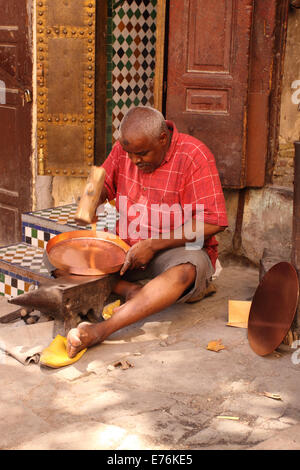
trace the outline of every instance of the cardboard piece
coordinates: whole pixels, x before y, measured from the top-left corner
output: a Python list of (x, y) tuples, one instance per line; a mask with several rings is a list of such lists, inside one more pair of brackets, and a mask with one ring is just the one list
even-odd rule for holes
[(227, 325), (229, 326), (241, 328), (248, 328), (248, 320), (252, 301), (244, 301), (228, 300), (228, 321)]

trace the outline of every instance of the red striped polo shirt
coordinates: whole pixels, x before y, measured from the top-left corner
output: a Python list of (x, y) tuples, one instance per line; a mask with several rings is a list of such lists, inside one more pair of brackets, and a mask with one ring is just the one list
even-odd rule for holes
[[(215, 225), (228, 226), (224, 197), (214, 157), (204, 143), (191, 136), (178, 132), (174, 123), (167, 121), (167, 125), (172, 132), (172, 139), (168, 150), (160, 166), (150, 173), (143, 173), (130, 159), (118, 141), (113, 147), (111, 152), (103, 164), (106, 171), (105, 185), (108, 193), (109, 200), (116, 199), (116, 207), (120, 215), (120, 220), (116, 232), (131, 246), (143, 238), (155, 238), (155, 234), (174, 229), (180, 221), (180, 210), (185, 207), (191, 208), (194, 217), (196, 209), (202, 206), (204, 222)], [(213, 236), (206, 240), (204, 246), (214, 266), (218, 255), (216, 238)], [(167, 212), (171, 206), (170, 218), (164, 217), (164, 212)], [(166, 231), (164, 225), (167, 220), (169, 224)]]

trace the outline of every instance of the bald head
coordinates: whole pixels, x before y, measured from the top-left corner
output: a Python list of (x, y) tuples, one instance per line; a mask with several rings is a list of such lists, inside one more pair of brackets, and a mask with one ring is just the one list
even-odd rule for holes
[(168, 132), (167, 125), (163, 115), (157, 110), (153, 108), (149, 107), (138, 106), (130, 109), (124, 117), (120, 125), (119, 131), (120, 135), (119, 139), (126, 140), (130, 140), (134, 137), (140, 137), (144, 136), (151, 139), (158, 139), (162, 132)]
[(165, 120), (162, 114), (153, 108), (147, 107), (136, 107), (129, 110), (122, 120), (119, 130), (120, 131), (119, 142), (131, 161), (143, 172), (148, 173), (155, 171), (161, 164), (168, 150), (171, 140), (172, 135), (168, 128)]

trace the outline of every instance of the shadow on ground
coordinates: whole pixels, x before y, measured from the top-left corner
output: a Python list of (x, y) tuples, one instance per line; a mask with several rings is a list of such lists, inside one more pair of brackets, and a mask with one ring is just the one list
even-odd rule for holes
[[(264, 358), (257, 356), (249, 347), (246, 329), (226, 327), (228, 300), (246, 300), (252, 297), (258, 283), (258, 271), (252, 268), (228, 264), (217, 281), (218, 293), (195, 304), (174, 306), (115, 334), (103, 344), (91, 348), (76, 364), (57, 370), (42, 368), (37, 365), (24, 366), (6, 355), (1, 365), (0, 445), (2, 449), (245, 449), (266, 445), (270, 447), (273, 437), (298, 425), (300, 416), (298, 393), (300, 382), (299, 366), (292, 363), (291, 351), (284, 347)], [(226, 348), (216, 353), (206, 349), (208, 341), (220, 339)], [(133, 366), (125, 370), (109, 366), (124, 358)], [(280, 394), (281, 400), (269, 399), (263, 392)]]

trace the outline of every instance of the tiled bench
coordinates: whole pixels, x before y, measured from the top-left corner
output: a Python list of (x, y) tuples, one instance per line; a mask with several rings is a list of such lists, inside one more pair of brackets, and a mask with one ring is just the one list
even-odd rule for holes
[[(48, 272), (43, 263), (43, 253), (48, 241), (56, 235), (64, 232), (76, 230), (89, 230), (93, 226), (80, 226), (75, 222), (74, 217), (77, 205), (73, 204), (33, 212), (29, 212), (22, 215), (22, 242), (20, 243), (0, 248), (0, 295), (10, 298), (21, 294), (28, 291), (31, 285), (37, 286), (46, 278), (50, 277)], [(106, 205), (103, 212), (98, 215), (98, 221), (95, 228), (100, 231), (106, 229), (113, 231), (118, 217), (113, 206)]]

